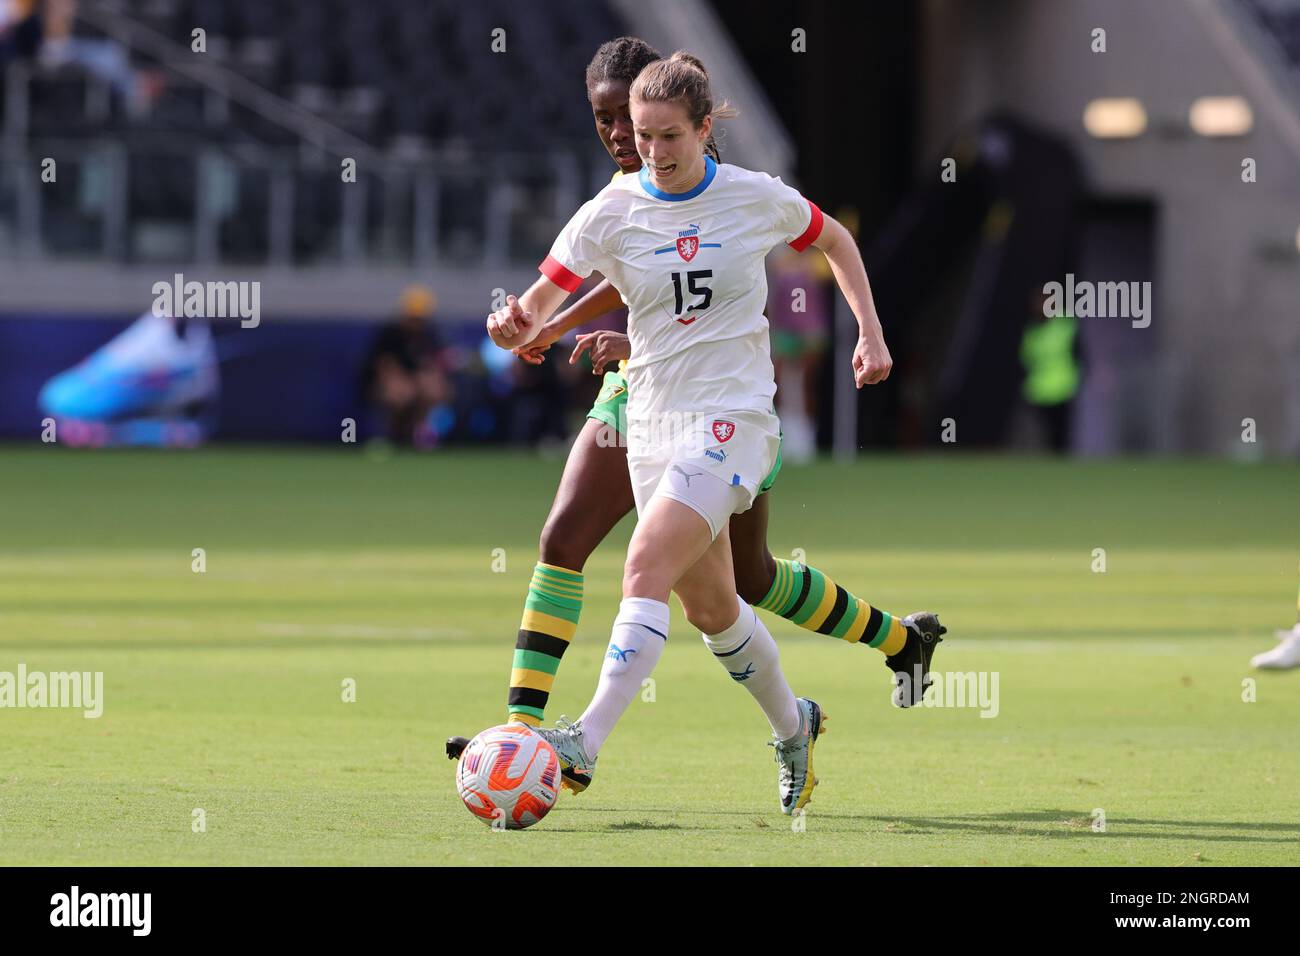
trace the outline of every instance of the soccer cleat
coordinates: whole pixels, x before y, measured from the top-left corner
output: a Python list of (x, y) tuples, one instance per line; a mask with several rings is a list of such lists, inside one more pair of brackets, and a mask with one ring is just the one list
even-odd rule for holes
[(585, 790), (591, 783), (594, 772), (596, 760), (588, 758), (579, 739), (582, 735), (581, 722), (569, 724), (563, 716), (558, 720), (556, 728), (532, 728), (536, 733), (543, 737), (554, 749), (559, 757), (562, 779), (562, 787), (576, 794)]
[(940, 624), (937, 614), (930, 612), (916, 612), (900, 620), (908, 634), (904, 647), (897, 654), (886, 658), (886, 664), (895, 673), (892, 700), (895, 706), (905, 708), (919, 703), (933, 680), (929, 672), (934, 649), (948, 629)]
[(795, 810), (803, 808), (810, 801), (812, 790), (819, 783), (813, 772), (812, 753), (813, 747), (827, 720), (820, 706), (816, 702), (800, 697), (797, 701), (801, 720), (799, 731), (792, 737), (784, 741), (776, 740), (768, 742), (775, 750), (775, 759), (778, 765), (778, 784), (781, 810), (784, 815), (792, 815)]
[(1274, 649), (1254, 656), (1251, 660), (1251, 665), (1256, 668), (1263, 669), (1286, 669), (1300, 667), (1300, 625), (1296, 626)]

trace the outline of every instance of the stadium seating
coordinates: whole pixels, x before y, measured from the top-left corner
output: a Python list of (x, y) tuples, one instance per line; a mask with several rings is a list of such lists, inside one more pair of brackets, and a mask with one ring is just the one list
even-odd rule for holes
[[(116, 5), (128, 19), (177, 43), (176, 57), (187, 58), (192, 29), (205, 29), (208, 55), (282, 97), (340, 125), (374, 146), (387, 146), (395, 136), (422, 137), (433, 146), (459, 138), (481, 143), (505, 135), (520, 142), (584, 136), (590, 131), (583, 113), (572, 109), (572, 96), (581, 94), (583, 69), (595, 47), (622, 29), (605, 4), (539, 6), (495, 0), (466, 4), (442, 0), (371, 0), (363, 5), (330, 0), (303, 4), (277, 0), (127, 0)], [(204, 133), (209, 140), (228, 143), (240, 133), (261, 142), (269, 133), (240, 110), (232, 110), (226, 123), (204, 115), (204, 97), (188, 82), (171, 77), (166, 95), (151, 116), (131, 122), (118, 105), (101, 117), (86, 108), (85, 79), (69, 71), (38, 73), (31, 80), (31, 132), (98, 133), (104, 130), (153, 129)], [(549, 89), (542, 76), (553, 76), (556, 63), (573, 79), (569, 89)], [(487, 57), (496, 28), (504, 29), (509, 56)], [(93, 36), (98, 32), (82, 20), (77, 32)], [(472, 101), (462, 95), (467, 86), (479, 92)]]
[[(562, 151), (575, 157), (581, 178), (600, 158), (582, 102), (584, 69), (596, 45), (623, 30), (606, 3), (546, 7), (495, 0), (466, 4), (443, 0), (372, 0), (368, 2), (262, 0), (81, 0), (75, 35), (128, 50), (132, 69), (155, 80), (158, 90), (142, 110), (100, 76), (73, 63), (50, 67), (39, 56), (0, 62), (0, 107), (8, 146), (65, 156), (67, 173), (87, 186), (42, 196), (41, 249), (46, 254), (101, 254), (133, 261), (204, 255), (205, 242), (224, 261), (263, 261), (271, 257), (271, 172), (293, 166), (289, 259), (301, 263), (339, 256), (347, 244), (338, 187), (338, 155), (349, 155), (337, 130), (387, 157), (401, 156), (449, 182), (438, 197), (437, 244), (441, 257), (488, 258), (483, 222), (491, 201), (492, 172), (480, 162), (458, 181), (463, 166), (444, 160), (490, 148), (493, 158), (510, 150), (526, 158)], [(507, 256), (534, 256), (533, 235), (554, 232), (553, 204), (543, 192), (515, 194)], [(369, 179), (362, 218), (373, 229), (350, 244), (363, 255), (376, 250), (381, 217), (399, 209), (408, 225), (402, 250), (410, 254), (410, 193), (383, 207), (386, 179)], [(231, 73), (277, 96), (281, 106), (255, 110), (222, 92)], [(320, 121), (327, 152), (306, 149), (288, 117), (298, 110)], [(125, 205), (121, 235), (112, 239), (104, 193), (118, 190)], [(196, 195), (211, 195), (208, 176), (226, 183), (230, 196), (212, 209), (200, 209)], [(202, 239), (203, 213), (216, 214), (215, 238)], [(505, 30), (506, 56), (491, 53), (495, 29)], [(194, 29), (205, 30), (206, 54), (190, 50)], [(0, 214), (12, 205), (0, 194)]]

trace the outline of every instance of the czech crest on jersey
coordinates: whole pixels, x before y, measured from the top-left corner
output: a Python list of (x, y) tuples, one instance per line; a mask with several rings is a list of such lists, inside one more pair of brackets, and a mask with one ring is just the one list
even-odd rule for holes
[(699, 248), (699, 226), (691, 223), (688, 229), (679, 232), (676, 242), (677, 251), (684, 261), (689, 262), (695, 257)]
[(712, 424), (712, 431), (715, 438), (721, 443), (727, 442), (733, 435), (735, 430), (735, 426), (733, 422), (722, 420), (715, 420)]

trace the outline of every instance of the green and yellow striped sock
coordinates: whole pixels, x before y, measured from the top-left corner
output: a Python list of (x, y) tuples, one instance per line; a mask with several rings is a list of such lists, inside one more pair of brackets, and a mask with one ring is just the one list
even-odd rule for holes
[(791, 561), (776, 559), (777, 571), (769, 592), (757, 606), (777, 614), (810, 631), (877, 648), (887, 656), (892, 656), (903, 648), (906, 638), (906, 630), (899, 619), (851, 594), (819, 570)]
[(582, 606), (584, 574), (539, 562), (535, 566), (515, 647), (508, 699), (508, 722), (521, 722), (531, 726), (540, 725), (560, 661), (576, 630)]

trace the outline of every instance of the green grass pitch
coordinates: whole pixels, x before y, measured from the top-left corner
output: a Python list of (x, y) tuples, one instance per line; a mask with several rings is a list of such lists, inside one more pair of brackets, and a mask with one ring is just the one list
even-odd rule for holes
[[(773, 493), (772, 551), (786, 557), (796, 549), (855, 593), (896, 612), (935, 608), (951, 630), (936, 658), (937, 670), (999, 673), (998, 716), (971, 707), (894, 710), (880, 653), (822, 638), (766, 614), (795, 692), (818, 698), (833, 720), (816, 753), (819, 786), (799, 833), (778, 811), (767, 727), (748, 694), (728, 680), (674, 607), (674, 626), (650, 702), (636, 701), (602, 753), (597, 782), (526, 833), (493, 833), (460, 806), (442, 740), (501, 722), (515, 631), (543, 520), (563, 462), (518, 454), (450, 453), (377, 459), (362, 451), (226, 449), (177, 454), (76, 452), (53, 447), (0, 449), (0, 671), (103, 671), (104, 715), (92, 720), (73, 710), (0, 709), (0, 862), (8, 864), (1136, 864), (1189, 866), (1300, 863), (1300, 672), (1252, 674), (1247, 660), (1292, 621), (1300, 553), (1299, 471), (1293, 464), (1166, 461), (1065, 462), (987, 457), (877, 458), (785, 470)], [(579, 714), (593, 689), (617, 602), (629, 518), (589, 562), (583, 622), (560, 672), (547, 717)], [(207, 573), (191, 571), (193, 548), (205, 549)], [(1095, 548), (1105, 548), (1106, 573), (1093, 573)], [(1253, 702), (1243, 701), (1243, 679), (1256, 678)], [(347, 678), (356, 681), (356, 702), (342, 701)]]

